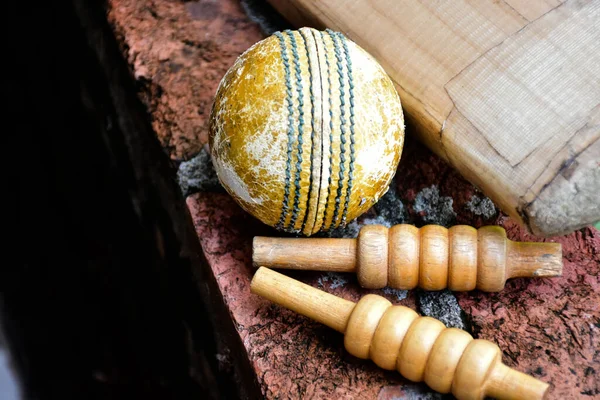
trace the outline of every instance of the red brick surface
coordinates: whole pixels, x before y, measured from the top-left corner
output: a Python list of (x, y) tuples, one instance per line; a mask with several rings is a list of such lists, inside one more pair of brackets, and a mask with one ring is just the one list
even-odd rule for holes
[(207, 0), (196, 2), (137, 0), (110, 0), (109, 18), (121, 40), (122, 45), (135, 77), (140, 86), (140, 94), (152, 113), (153, 126), (165, 148), (174, 160), (186, 159), (198, 152), (207, 139), (207, 123), (213, 96), (221, 78), (239, 55), (247, 48), (264, 37), (257, 25), (249, 21), (237, 1)]
[[(507, 229), (509, 238), (514, 240), (559, 241), (563, 244), (564, 274), (559, 279), (509, 280), (504, 291), (494, 294), (476, 292), (456, 294), (466, 316), (468, 328), (474, 336), (492, 340), (504, 351), (504, 363), (551, 383), (551, 399), (600, 398), (600, 280), (600, 234), (595, 228), (587, 228), (564, 237), (541, 239), (529, 235), (511, 219), (494, 209), (472, 207), (473, 198), (486, 198), (441, 160), (410, 138), (410, 129), (395, 183), (398, 202), (375, 208), (360, 219), (377, 218), (394, 223), (405, 221), (419, 226), (432, 221), (445, 221), (447, 225), (466, 224), (478, 227), (484, 224), (499, 224)], [(431, 395), (425, 387), (407, 382), (399, 374), (378, 369), (373, 363), (356, 359), (345, 352), (341, 334), (254, 296), (248, 290), (253, 270), (250, 263), (252, 236), (277, 234), (244, 212), (224, 193), (205, 192), (192, 195), (187, 200), (205, 254), (247, 353), (233, 357), (248, 357), (264, 395), (268, 398), (417, 398)], [(155, 129), (165, 149), (174, 160), (189, 159), (206, 144), (207, 133), (206, 123), (214, 93), (221, 77), (241, 52), (264, 36), (245, 15), (236, 0), (204, 0), (197, 2), (122, 0), (111, 0), (109, 14), (140, 87), (140, 95), (148, 106)], [(395, 292), (369, 291), (359, 288), (352, 275), (331, 275), (315, 272), (285, 272), (289, 275), (334, 294), (353, 300), (369, 292), (382, 294), (393, 302), (416, 308), (418, 293), (410, 292), (404, 299)]]

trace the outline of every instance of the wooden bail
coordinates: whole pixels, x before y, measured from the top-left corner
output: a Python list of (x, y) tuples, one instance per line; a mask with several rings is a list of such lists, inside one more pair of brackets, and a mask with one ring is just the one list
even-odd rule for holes
[(502, 290), (507, 279), (519, 277), (549, 277), (562, 275), (562, 249), (560, 243), (517, 242), (509, 240), (504, 229), (498, 226), (486, 226), (478, 229), (464, 225), (453, 226), (449, 229), (436, 225), (427, 225), (421, 228), (406, 224), (399, 224), (390, 228), (380, 225), (367, 225), (361, 228), (357, 239), (303, 238), (281, 238), (255, 237), (253, 244), (253, 263), (255, 267), (265, 266), (276, 268), (346, 272), (356, 272), (360, 286), (374, 290), (388, 286), (400, 289), (412, 289), (418, 286), (425, 290), (440, 290), (446, 288), (455, 291), (467, 291), (477, 289), (488, 292), (496, 292)]
[(498, 399), (513, 400), (544, 399), (549, 388), (548, 384), (504, 365), (501, 360), (501, 352), (497, 345), (487, 340), (475, 339), (465, 331), (454, 328), (446, 328), (442, 322), (433, 318), (419, 316), (415, 311), (403, 306), (394, 306), (385, 298), (372, 294), (364, 296), (356, 303), (329, 294), (269, 269), (262, 267), (256, 271), (251, 283), (251, 292), (289, 309), (311, 318), (345, 334), (344, 345), (349, 353), (359, 358), (372, 360), (381, 368), (398, 371), (406, 378), (415, 382), (423, 381), (431, 388), (441, 393), (452, 393), (457, 399), (474, 400), (490, 396)]

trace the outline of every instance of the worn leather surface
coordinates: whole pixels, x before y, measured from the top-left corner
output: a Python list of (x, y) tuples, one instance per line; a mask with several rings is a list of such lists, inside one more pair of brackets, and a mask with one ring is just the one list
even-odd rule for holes
[(285, 231), (309, 235), (350, 222), (375, 204), (387, 190), (401, 156), (404, 140), (404, 119), (400, 99), (390, 79), (378, 63), (361, 48), (338, 33), (302, 28), (295, 31), (279, 32), (257, 43), (241, 55), (227, 72), (219, 85), (211, 114), (209, 140), (214, 167), (221, 183), (241, 207), (268, 225)]

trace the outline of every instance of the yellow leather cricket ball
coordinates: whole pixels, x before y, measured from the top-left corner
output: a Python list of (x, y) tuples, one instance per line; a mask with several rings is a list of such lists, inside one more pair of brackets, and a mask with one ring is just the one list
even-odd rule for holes
[(239, 57), (220, 82), (211, 111), (209, 142), (212, 161), (221, 184), (242, 208), (264, 223), (279, 230), (308, 236), (344, 225), (364, 213), (386, 193), (399, 163), (404, 143), (404, 118), (400, 99), (389, 76), (372, 56), (341, 33), (329, 30), (321, 31), (310, 28), (275, 33), (255, 44)]

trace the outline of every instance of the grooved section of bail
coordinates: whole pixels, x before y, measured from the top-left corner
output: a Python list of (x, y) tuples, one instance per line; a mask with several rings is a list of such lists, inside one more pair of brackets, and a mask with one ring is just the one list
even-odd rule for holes
[(444, 227), (436, 225), (426, 225), (420, 229), (420, 259), (419, 282), (422, 289), (431, 291), (443, 289), (447, 287), (448, 279), (448, 229)]
[(344, 340), (345, 347), (349, 353), (359, 358), (365, 359), (369, 358), (371, 344), (376, 331), (384, 314), (392, 305), (387, 299), (379, 296), (367, 296), (362, 297), (355, 307), (350, 316), (346, 330)]
[(475, 289), (477, 284), (478, 255), (478, 231), (473, 227), (462, 225), (458, 225), (451, 227), (448, 231), (448, 245), (449, 249), (448, 258), (448, 287), (455, 291), (470, 291)]
[(413, 322), (410, 326), (401, 347), (397, 363), (398, 371), (405, 377), (410, 380), (417, 382), (423, 381), (426, 367), (433, 348), (437, 339), (446, 327), (441, 321), (428, 317), (420, 317)]
[(497, 345), (485, 340), (475, 339), (467, 332), (454, 328), (448, 328), (439, 320), (429, 317), (420, 316), (408, 307), (394, 306), (386, 299), (380, 296), (370, 294), (361, 298), (350, 315), (346, 329), (344, 344), (349, 353), (359, 358), (373, 360), (379, 367), (390, 370), (396, 369), (404, 377), (414, 382), (424, 382), (431, 388), (441, 393), (453, 393), (458, 399), (482, 399), (492, 370), (501, 364), (501, 352)]
[(500, 227), (494, 226), (483, 227), (478, 230), (478, 258), (479, 268), (477, 276), (477, 287), (484, 288), (488, 291), (500, 291), (504, 287), (506, 280), (507, 239), (505, 230)]
[(387, 285), (388, 277), (388, 228), (381, 225), (366, 225), (360, 230), (357, 240), (357, 276), (359, 283), (362, 287), (373, 289), (383, 288)]
[(398, 357), (402, 343), (409, 328), (415, 319), (419, 318), (419, 315), (411, 309), (406, 307), (392, 307), (386, 310), (379, 323), (370, 346), (370, 358), (380, 367), (389, 370), (396, 370)]
[[(383, 226), (367, 225), (362, 228), (357, 239), (357, 263), (356, 270), (360, 286), (373, 289), (388, 286), (399, 289), (412, 289), (418, 287), (428, 291), (435, 291), (447, 288), (453, 291), (468, 291), (476, 288), (488, 292), (497, 292), (503, 289), (509, 275), (507, 263), (509, 241), (503, 228), (496, 226), (487, 226), (477, 229), (464, 225), (453, 226), (449, 229), (436, 225), (427, 225), (420, 228), (405, 224), (398, 224), (388, 230)], [(542, 262), (538, 255), (543, 253), (542, 249), (533, 252), (532, 261)], [(518, 262), (527, 257), (515, 255)]]
[(390, 228), (389, 233), (389, 242), (388, 249), (389, 253), (388, 278), (388, 285), (395, 288), (402, 289), (411, 289), (416, 287), (419, 283), (419, 272), (420, 264), (419, 260), (420, 248), (420, 229), (412, 225), (404, 224), (399, 224)]

